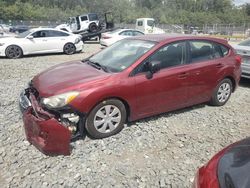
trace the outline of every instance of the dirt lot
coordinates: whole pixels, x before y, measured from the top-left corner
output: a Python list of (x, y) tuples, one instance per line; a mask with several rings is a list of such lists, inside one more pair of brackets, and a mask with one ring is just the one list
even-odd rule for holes
[(242, 80), (240, 86), (225, 106), (221, 107), (212, 107), (205, 104), (149, 118), (131, 123), (119, 134), (103, 140), (92, 140), (88, 138), (72, 143), (74, 148), (70, 156), (49, 157), (42, 154), (26, 141), (21, 117), (18, 107), (18, 97), (21, 90), (26, 87), (27, 82), (36, 74), (53, 65), (67, 61), (82, 59), (99, 50), (100, 46), (96, 44), (87, 44), (83, 53), (70, 56), (62, 55), (33, 56), (15, 60), (0, 58), (0, 87), (1, 91), (0, 112), (0, 187), (91, 187), (165, 187), (178, 188), (189, 187), (197, 168), (203, 164), (219, 150), (225, 146), (249, 135), (250, 125), (250, 80)]

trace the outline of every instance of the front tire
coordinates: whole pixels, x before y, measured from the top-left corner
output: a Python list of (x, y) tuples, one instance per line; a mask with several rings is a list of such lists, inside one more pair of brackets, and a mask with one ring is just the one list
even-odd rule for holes
[(212, 98), (210, 102), (211, 105), (218, 106), (223, 106), (229, 99), (231, 95), (233, 89), (233, 85), (231, 80), (227, 78), (225, 79), (224, 79), (219, 83), (214, 92)]
[(76, 52), (76, 48), (74, 44), (72, 43), (67, 43), (66, 45), (65, 43), (63, 50), (65, 54), (70, 55), (74, 54)]
[(111, 100), (106, 100), (98, 104), (89, 114), (86, 120), (86, 122), (85, 126), (88, 133), (91, 137), (98, 139), (105, 138), (114, 135), (118, 133), (123, 129), (125, 121), (126, 121), (127, 114), (126, 109), (123, 103), (119, 100), (113, 99), (109, 99)]
[(18, 46), (14, 45), (11, 45), (7, 47), (5, 53), (6, 57), (13, 59), (16, 59), (22, 57), (23, 53), (22, 49)]

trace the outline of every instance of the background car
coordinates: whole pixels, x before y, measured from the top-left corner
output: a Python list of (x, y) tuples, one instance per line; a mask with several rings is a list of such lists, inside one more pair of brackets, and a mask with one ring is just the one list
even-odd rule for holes
[(248, 40), (243, 41), (240, 43), (236, 45), (233, 45), (233, 46), (235, 49), (237, 54), (241, 55), (242, 57), (242, 66), (241, 64), (242, 70), (242, 77), (247, 78), (249, 78), (250, 80), (250, 39), (246, 39)]
[(9, 28), (9, 32), (17, 33), (21, 33), (26, 31), (30, 29), (27, 25), (15, 25), (17, 26), (13, 26)]
[(116, 42), (125, 38), (136, 36), (144, 35), (144, 33), (140, 31), (132, 29), (118, 29), (110, 32), (104, 33), (103, 33), (100, 40), (100, 44), (103, 46), (109, 46)]
[[(28, 87), (20, 96), (20, 105), (22, 110), (27, 139), (45, 153), (70, 154), (69, 147), (70, 138), (75, 138), (82, 135), (84, 130), (93, 138), (103, 138), (111, 136), (121, 131), (127, 121), (133, 121), (165, 112), (207, 102), (215, 106), (221, 106), (225, 104), (237, 87), (240, 77), (240, 60), (226, 40), (207, 37), (155, 35), (144, 35), (125, 39), (117, 42), (94, 55), (81, 61), (75, 61), (55, 66), (39, 74), (33, 78)], [(44, 121), (39, 119), (39, 115), (46, 117)]]
[(0, 38), (0, 56), (6, 56), (9, 58), (19, 58), (23, 55), (33, 54), (54, 53), (58, 53), (63, 52), (69, 55), (82, 50), (83, 44), (81, 40), (81, 36), (55, 29), (38, 28), (36, 29), (32, 29), (20, 34), (16, 37)]
[(199, 169), (196, 175), (193, 187), (196, 188), (249, 188), (250, 186), (250, 138), (245, 138), (247, 139), (242, 140), (231, 145), (222, 150), (217, 154), (204, 166)]
[(4, 32), (9, 32), (9, 31), (11, 27), (11, 26), (4, 24), (0, 24), (0, 28), (2, 28)]

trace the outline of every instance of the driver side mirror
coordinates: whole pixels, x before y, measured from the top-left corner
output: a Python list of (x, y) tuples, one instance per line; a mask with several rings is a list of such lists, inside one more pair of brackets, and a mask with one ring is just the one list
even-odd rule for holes
[(146, 63), (148, 71), (146, 75), (147, 79), (151, 79), (153, 76), (153, 74), (159, 71), (160, 71), (161, 67), (161, 62), (159, 61), (150, 61), (152, 62), (148, 62), (147, 65)]
[(30, 35), (26, 37), (28, 38), (26, 39), (30, 39), (31, 40), (35, 38), (31, 35)]

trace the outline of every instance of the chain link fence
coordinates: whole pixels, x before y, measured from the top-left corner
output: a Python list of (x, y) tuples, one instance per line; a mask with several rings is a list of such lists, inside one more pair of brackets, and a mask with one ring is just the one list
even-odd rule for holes
[[(216, 35), (237, 36), (242, 36), (243, 38), (250, 37), (250, 23), (246, 24), (242, 24), (240, 25), (234, 24), (214, 24), (210, 25), (206, 24), (202, 26), (198, 27), (188, 25), (172, 24), (157, 24), (156, 27), (158, 27), (162, 29), (167, 33), (182, 33), (195, 34), (195, 32), (205, 34)], [(38, 27), (54, 27), (63, 23), (65, 23), (65, 21), (36, 21), (28, 20), (30, 21), (18, 20), (10, 20), (6, 21), (0, 20), (0, 24), (4, 24), (12, 26), (23, 25), (27, 26), (31, 28)], [(134, 29), (136, 24), (117, 23), (116, 22), (115, 27)]]

